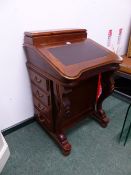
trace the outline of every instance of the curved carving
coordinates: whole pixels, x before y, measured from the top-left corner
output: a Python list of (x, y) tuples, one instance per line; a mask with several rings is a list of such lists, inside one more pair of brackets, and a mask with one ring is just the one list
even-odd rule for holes
[(71, 115), (71, 110), (70, 112), (71, 107), (71, 103), (68, 97), (66, 95), (65, 97), (64, 95), (63, 100), (64, 114), (65, 117), (70, 117)]
[[(60, 116), (69, 117), (70, 117), (71, 113), (70, 108), (71, 110), (71, 103), (69, 97), (68, 99), (68, 94), (72, 92), (72, 89), (70, 88), (64, 87), (63, 86), (60, 90), (59, 85), (56, 84), (56, 90), (55, 94), (56, 92), (55, 99), (57, 108), (58, 116), (60, 113)], [(60, 120), (59, 121), (60, 123)]]
[(109, 118), (106, 115), (103, 109), (102, 108), (102, 104), (105, 99), (113, 92), (114, 88), (114, 80), (112, 76), (112, 74), (115, 72), (106, 72), (108, 73), (104, 73), (102, 76), (101, 82), (102, 86), (102, 92), (96, 104), (96, 111), (94, 113), (94, 118), (100, 123), (102, 127), (106, 127), (109, 122)]

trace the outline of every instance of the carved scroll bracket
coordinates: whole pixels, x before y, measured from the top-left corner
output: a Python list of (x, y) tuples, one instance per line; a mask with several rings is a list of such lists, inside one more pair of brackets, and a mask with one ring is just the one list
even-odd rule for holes
[(72, 90), (73, 89), (66, 87), (64, 87), (58, 84), (56, 84), (55, 87), (55, 91), (56, 103), (57, 107), (58, 115), (60, 114), (62, 116), (64, 115), (66, 117), (70, 117), (70, 113), (71, 103), (69, 98), (68, 96), (70, 92), (71, 94)]
[(102, 107), (102, 104), (105, 99), (113, 92), (114, 88), (114, 82), (113, 75), (114, 71), (110, 71), (110, 72), (103, 73), (102, 76), (101, 82), (102, 86), (102, 92), (96, 104), (96, 112), (95, 110), (94, 115), (93, 117), (100, 123), (102, 127), (106, 127), (109, 122), (109, 118), (106, 115)]
[(66, 117), (70, 117), (71, 115), (71, 110), (70, 112), (71, 107), (71, 103), (68, 97), (66, 96), (63, 97), (63, 101), (64, 115)]

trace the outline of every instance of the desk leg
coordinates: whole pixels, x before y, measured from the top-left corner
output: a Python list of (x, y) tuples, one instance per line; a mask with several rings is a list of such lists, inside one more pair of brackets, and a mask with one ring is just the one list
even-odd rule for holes
[(35, 114), (37, 115), (37, 119), (40, 124), (48, 133), (53, 139), (57, 142), (61, 149), (63, 154), (65, 155), (69, 155), (71, 151), (71, 146), (68, 141), (67, 138), (63, 132), (64, 131), (60, 131), (59, 129), (55, 132), (47, 127), (48, 126), (44, 124), (45, 120), (43, 120), (41, 115), (39, 114)]
[(95, 110), (94, 115), (93, 117), (99, 122), (102, 127), (106, 127), (109, 122), (109, 118), (106, 115), (106, 114), (102, 108), (102, 104), (105, 99), (113, 92), (114, 88), (114, 81), (112, 76), (113, 72), (106, 72), (108, 73), (103, 73), (101, 81), (102, 87), (102, 92), (96, 104), (96, 112)]
[(55, 115), (58, 117), (55, 117), (54, 125), (54, 129), (53, 136), (56, 141), (60, 147), (64, 155), (69, 155), (71, 151), (71, 144), (69, 143), (67, 138), (65, 134), (61, 125), (63, 121), (63, 118), (66, 117), (70, 117), (70, 101), (67, 96), (67, 94), (71, 91), (69, 88), (68, 92), (64, 87), (59, 86), (59, 85), (54, 83), (54, 93), (55, 97), (54, 102), (56, 109)]

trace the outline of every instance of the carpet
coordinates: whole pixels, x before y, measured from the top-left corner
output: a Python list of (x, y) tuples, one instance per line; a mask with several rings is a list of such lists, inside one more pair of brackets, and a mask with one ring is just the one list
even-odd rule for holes
[[(112, 96), (109, 96), (104, 102), (103, 107), (105, 111), (111, 120), (107, 128), (102, 128), (98, 123), (93, 120), (88, 118), (84, 120), (72, 128), (67, 131), (67, 135), (68, 139), (72, 146), (72, 151), (70, 155), (66, 157), (62, 155), (58, 147), (43, 129), (35, 122), (32, 123), (10, 134), (5, 137), (10, 149), (11, 155), (1, 175), (131, 175), (131, 135), (129, 138), (125, 147), (123, 146), (123, 142), (119, 143), (118, 139), (119, 135), (123, 122), (124, 118), (128, 105), (129, 104)], [(129, 115), (131, 116), (131, 111)]]

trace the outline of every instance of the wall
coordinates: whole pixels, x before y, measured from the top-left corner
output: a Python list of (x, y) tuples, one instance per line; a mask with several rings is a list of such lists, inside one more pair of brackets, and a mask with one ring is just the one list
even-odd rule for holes
[(40, 0), (27, 0), (20, 1), (16, 0), (8, 1), (10, 0), (2, 0), (0, 3), (0, 70), (0, 98), (1, 96), (0, 105), (0, 130), (4, 129), (33, 116), (33, 109), (31, 92), (30, 87), (29, 79), (27, 71), (25, 64), (26, 60), (23, 50), (22, 46), (23, 40), (23, 35), (24, 31), (40, 30), (62, 28), (84, 28), (88, 29), (88, 36), (102, 44), (106, 46), (107, 40), (107, 34), (109, 29), (113, 29), (113, 35), (112, 42), (115, 48), (116, 46), (117, 37), (119, 28), (123, 28), (123, 34), (121, 39), (121, 43), (120, 47), (119, 54), (124, 54), (126, 50), (127, 44), (127, 39), (129, 35), (130, 15), (130, 0), (123, 0), (119, 1), (109, 0), (105, 1), (103, 0), (65, 0), (67, 1), (57, 0), (52, 1), (50, 0), (46, 1)]

